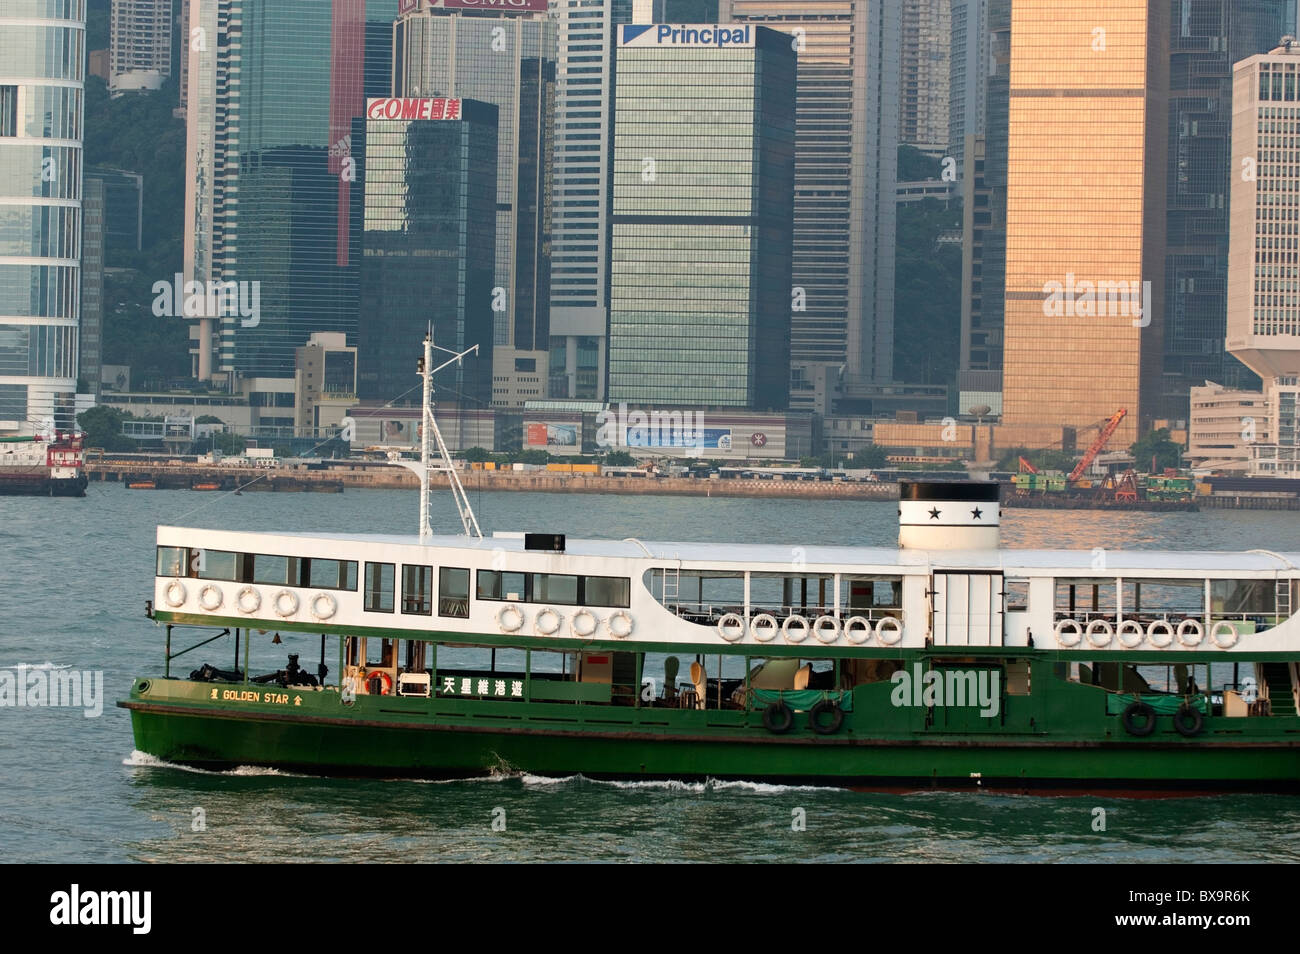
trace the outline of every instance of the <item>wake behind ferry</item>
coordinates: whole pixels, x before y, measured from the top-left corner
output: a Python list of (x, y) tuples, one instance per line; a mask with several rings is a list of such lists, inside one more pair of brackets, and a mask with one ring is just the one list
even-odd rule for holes
[[(602, 778), (745, 779), (884, 788), (1295, 789), (1300, 778), (1300, 625), (1292, 613), (1300, 590), (1298, 553), (1000, 550), (998, 486), (979, 482), (904, 482), (899, 493), (899, 548), (714, 544), (570, 539), (563, 532), (481, 534), (432, 417), (427, 374), (420, 534), (409, 536), (249, 532), (158, 527), (155, 588), (147, 613), (166, 634), (162, 675), (137, 677), (127, 698), (137, 749), (167, 761), (216, 768), (256, 764), (321, 774), (456, 777), (508, 770)], [(464, 535), (429, 534), (427, 485), (434, 441), (456, 494)], [(248, 663), (253, 640), (298, 643), (283, 669), (258, 675)], [(201, 647), (233, 644), (235, 664), (172, 674), (174, 660)]]

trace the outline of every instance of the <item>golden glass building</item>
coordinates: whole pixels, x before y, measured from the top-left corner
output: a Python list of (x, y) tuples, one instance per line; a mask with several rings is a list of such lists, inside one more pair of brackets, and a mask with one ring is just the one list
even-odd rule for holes
[(1161, 356), (1169, 5), (1141, 0), (1015, 0), (1012, 6), (1009, 108), (1003, 425), (997, 437), (999, 447), (1068, 447), (1075, 438), (1084, 446), (1097, 434), (1094, 426), (1122, 407), (1130, 412), (1109, 446), (1126, 449), (1154, 408)]

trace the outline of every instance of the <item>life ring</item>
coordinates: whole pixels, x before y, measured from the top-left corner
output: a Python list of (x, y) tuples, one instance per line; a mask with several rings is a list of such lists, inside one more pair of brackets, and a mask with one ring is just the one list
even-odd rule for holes
[[(211, 583), (206, 583), (199, 591), (199, 602), (201, 607), (205, 610), (211, 612), (215, 611), (221, 607), (224, 601), (224, 596), (220, 588)], [(209, 594), (215, 594), (215, 600), (208, 599)]]
[[(180, 580), (176, 579), (171, 581), (167, 586), (164, 592), (164, 597), (167, 603), (174, 608), (182, 606), (185, 602), (188, 594), (184, 585)], [(176, 595), (175, 591), (179, 591), (179, 595)]]
[(752, 619), (750, 625), (750, 633), (756, 641), (764, 643), (771, 641), (779, 630), (779, 625), (775, 617), (767, 613), (761, 613)]
[[(1141, 624), (1134, 620), (1122, 620), (1117, 627), (1117, 635), (1120, 643), (1126, 648), (1136, 648), (1142, 641), (1145, 634)], [(1131, 641), (1127, 636), (1135, 637)]]
[[(273, 599), (273, 607), (277, 615), (286, 618), (295, 614), (299, 608), (299, 600), (296, 594), (287, 589), (282, 589), (276, 593)], [(289, 607), (285, 610), (284, 601), (287, 597), (289, 601)]]
[(562, 617), (560, 613), (551, 607), (545, 607), (536, 614), (534, 621), (535, 631), (541, 635), (547, 636), (554, 635), (559, 629), (562, 623)]
[(1177, 711), (1173, 718), (1174, 727), (1183, 737), (1191, 737), (1197, 735), (1203, 730), (1204, 718), (1201, 711), (1185, 701)]
[[(834, 701), (827, 699), (822, 699), (813, 705), (809, 711), (809, 727), (816, 733), (822, 735), (832, 735), (839, 731), (844, 721), (844, 710)], [(828, 712), (830, 713), (830, 723), (823, 723), (821, 719), (822, 715)]]
[(522, 611), (515, 605), (511, 603), (501, 607), (497, 614), (497, 620), (499, 627), (503, 632), (510, 633), (517, 632), (524, 625), (525, 617)]
[[(327, 620), (333, 617), (337, 611), (338, 605), (336, 600), (331, 594), (323, 592), (319, 592), (311, 598), (309, 606), (312, 616), (318, 620)], [(325, 602), (326, 610), (322, 612), (317, 606), (323, 599)]]
[[(237, 597), (237, 605), (240, 611), (246, 614), (251, 614), (257, 612), (260, 608), (262, 601), (261, 593), (254, 587), (249, 585), (242, 588)], [(252, 602), (251, 607), (245, 597), (252, 597)]]
[[(1094, 647), (1101, 648), (1108, 646), (1111, 642), (1113, 637), (1113, 628), (1107, 620), (1095, 619), (1088, 623), (1086, 630), (1086, 635), (1090, 644)], [(1101, 639), (1097, 638), (1100, 633)]]
[[(823, 644), (832, 644), (840, 638), (841, 632), (839, 621), (835, 617), (828, 615), (821, 615), (812, 623), (812, 631), (815, 638)], [(822, 633), (828, 633), (830, 638), (824, 638)], [(830, 623), (829, 629), (825, 627), (823, 623)]]
[(390, 695), (392, 688), (392, 679), (386, 671), (380, 670), (375, 670), (366, 674), (363, 681), (368, 685), (371, 680), (377, 678), (381, 680), (382, 684), (379, 695)]
[[(1239, 637), (1235, 624), (1222, 620), (1214, 624), (1210, 634), (1210, 638), (1218, 648), (1225, 649), (1235, 646), (1238, 641)], [(1220, 636), (1225, 634), (1229, 637), (1227, 641), (1221, 640)]]
[[(588, 609), (578, 609), (571, 618), (571, 630), (576, 637), (585, 638), (592, 636), (599, 627), (600, 621), (598, 617)], [(589, 621), (589, 626), (585, 621), (580, 627), (579, 620)]]
[[(1054, 626), (1054, 634), (1059, 644), (1067, 648), (1073, 648), (1079, 644), (1083, 636), (1083, 629), (1079, 622), (1073, 619), (1062, 619)], [(1070, 628), (1070, 638), (1067, 638), (1067, 627)]]
[(782, 734), (790, 730), (794, 722), (794, 713), (784, 701), (779, 701), (768, 706), (763, 713), (762, 720), (766, 729), (775, 734)]
[[(783, 621), (781, 628), (783, 638), (788, 642), (797, 644), (803, 642), (809, 634), (811, 627), (807, 619), (800, 614), (792, 614)], [(799, 635), (793, 635), (797, 629)]]
[[(877, 640), (883, 645), (895, 645), (902, 639), (903, 633), (901, 625), (896, 617), (886, 616), (877, 622), (875, 632)], [(886, 632), (892, 635), (886, 639)], [(889, 629), (885, 630), (888, 624)]]
[[(625, 610), (620, 609), (611, 614), (606, 623), (609, 634), (615, 638), (622, 639), (631, 635), (634, 629), (634, 621), (631, 615)], [(623, 626), (616, 626), (616, 621), (622, 621)]]
[(736, 642), (743, 637), (745, 630), (744, 620), (737, 613), (727, 613), (720, 618), (717, 623), (717, 629), (722, 638), (729, 642)]
[(1139, 737), (1145, 737), (1151, 734), (1156, 729), (1156, 714), (1152, 707), (1140, 701), (1135, 701), (1126, 707), (1122, 715), (1122, 720), (1124, 727), (1129, 734)]
[[(858, 645), (865, 644), (871, 637), (873, 632), (871, 622), (863, 616), (853, 616), (844, 622), (843, 631), (845, 636), (849, 642)], [(862, 634), (860, 639), (855, 638), (855, 632)], [(855, 630), (855, 626), (861, 627)]]
[(1181, 645), (1190, 648), (1198, 647), (1204, 639), (1204, 628), (1199, 620), (1188, 618), (1179, 623), (1176, 634)]
[[(1148, 641), (1157, 648), (1167, 648), (1172, 644), (1175, 634), (1174, 627), (1165, 620), (1157, 620), (1149, 624), (1146, 635)], [(1157, 633), (1163, 638), (1157, 640)]]

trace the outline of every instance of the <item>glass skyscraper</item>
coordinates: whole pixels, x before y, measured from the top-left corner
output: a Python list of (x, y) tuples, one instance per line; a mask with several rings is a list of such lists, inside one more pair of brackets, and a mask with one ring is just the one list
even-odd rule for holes
[(357, 120), (352, 142), (360, 147), (364, 200), (361, 279), (362, 324), (359, 339), (359, 397), (373, 401), (418, 404), (420, 397), (413, 356), (431, 321), (436, 345), (458, 352), (478, 343), (480, 351), (435, 376), (435, 398), (475, 408), (488, 406), (492, 392), (494, 246), (497, 220), (498, 107), (468, 99), (370, 99), (365, 120)]
[(77, 375), (80, 281), (84, 67), (85, 61), (85, 0), (6, 0), (0, 7), (0, 431), (20, 430), (51, 420), (60, 427), (72, 426)]
[(793, 216), (796, 60), (788, 36), (749, 24), (729, 26), (621, 26), (615, 66), (614, 157), (610, 290), (609, 400), (642, 405), (785, 409), (789, 398), (790, 273)]

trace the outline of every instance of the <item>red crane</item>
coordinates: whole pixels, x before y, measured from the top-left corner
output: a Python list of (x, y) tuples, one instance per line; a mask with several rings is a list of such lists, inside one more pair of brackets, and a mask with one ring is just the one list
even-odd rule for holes
[(1038, 474), (1037, 468), (1029, 461), (1025, 457), (1021, 456), (1019, 458), (1019, 463), (1020, 473)]
[(1121, 408), (1107, 420), (1096, 438), (1067, 478), (1067, 483), (1073, 483), (1081, 477), (1097, 456), (1103, 449), (1127, 413), (1127, 409)]

